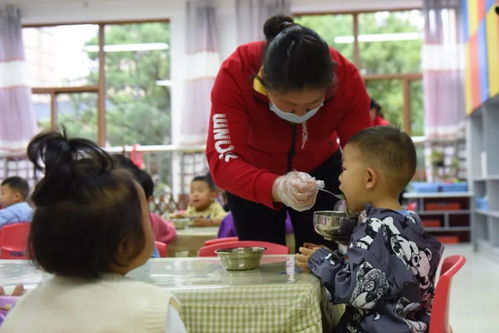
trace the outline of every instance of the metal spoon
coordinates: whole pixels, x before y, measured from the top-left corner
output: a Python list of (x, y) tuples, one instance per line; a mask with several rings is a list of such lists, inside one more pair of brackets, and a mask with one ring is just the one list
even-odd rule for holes
[(344, 197), (341, 195), (336, 194), (330, 191), (323, 188), (319, 187), (319, 191), (325, 192), (335, 197), (340, 200), (344, 200)]

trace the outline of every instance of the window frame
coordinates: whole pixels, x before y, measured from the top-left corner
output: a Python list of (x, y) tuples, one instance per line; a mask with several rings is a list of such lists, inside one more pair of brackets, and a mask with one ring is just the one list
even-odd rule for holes
[[(410, 93), (411, 83), (414, 81), (422, 80), (423, 77), (421, 72), (416, 72), (412, 73), (397, 73), (375, 74), (369, 74), (361, 75), (365, 82), (379, 80), (401, 80), (403, 95), (403, 130), (410, 135), (412, 134), (412, 125), (411, 121), (412, 117), (411, 102), (411, 91)], [(317, 15), (352, 15), (353, 24), (352, 35), (354, 39), (353, 44), (353, 62), (360, 72), (361, 66), (359, 40), (359, 15), (361, 14), (381, 12), (394, 12), (418, 10), (421, 11), (422, 7), (408, 7), (404, 8), (376, 9), (336, 11), (330, 12), (293, 12), (292, 16), (300, 16), (304, 15), (308, 16)]]
[(89, 24), (98, 26), (98, 55), (97, 59), (98, 63), (98, 81), (97, 85), (85, 86), (63, 87), (32, 87), (32, 94), (41, 94), (50, 95), (50, 100), (51, 130), (57, 130), (57, 97), (59, 94), (82, 93), (88, 92), (97, 94), (97, 144), (100, 146), (106, 146), (106, 107), (105, 103), (106, 97), (106, 75), (105, 70), (106, 52), (104, 51), (105, 41), (105, 29), (106, 25), (121, 25), (130, 24), (153, 23), (161, 22), (164, 23), (170, 23), (170, 20), (166, 18), (159, 18), (155, 19), (133, 20), (85, 21), (77, 21), (58, 23), (36, 24), (28, 24), (22, 25), (22, 28), (41, 28), (59, 26), (80, 25)]

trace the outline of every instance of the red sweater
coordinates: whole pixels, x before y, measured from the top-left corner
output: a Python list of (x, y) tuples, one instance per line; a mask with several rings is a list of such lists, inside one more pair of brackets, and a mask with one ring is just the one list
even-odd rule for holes
[(306, 123), (294, 125), (280, 118), (269, 109), (269, 102), (264, 88), (255, 77), (261, 68), (263, 48), (266, 42), (254, 42), (238, 47), (236, 51), (224, 61), (218, 74), (211, 95), (212, 104), (206, 150), (208, 161), (213, 178), (216, 184), (229, 192), (251, 201), (263, 204), (272, 208), (278, 208), (272, 201), (272, 185), (275, 179), (288, 171), (288, 157), (291, 162), (291, 169), (308, 172), (319, 166), (339, 149), (337, 141), (338, 136), (342, 145), (356, 132), (371, 125), (369, 113), (369, 99), (363, 81), (355, 67), (334, 49), (330, 49), (331, 57), (336, 63), (336, 89), (327, 92), (323, 107)]

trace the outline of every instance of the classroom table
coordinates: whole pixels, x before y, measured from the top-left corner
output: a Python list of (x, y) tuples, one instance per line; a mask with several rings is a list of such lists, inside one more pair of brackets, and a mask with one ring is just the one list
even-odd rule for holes
[[(189, 333), (223, 332), (228, 333), (258, 333), (305, 332), (309, 333), (322, 332), (330, 332), (337, 323), (345, 308), (340, 305), (332, 305), (327, 299), (318, 279), (311, 274), (301, 272), (295, 267), (293, 255), (264, 255), (259, 268), (243, 271), (226, 271), (217, 257), (151, 258), (145, 265), (127, 275), (132, 278), (152, 283), (170, 292), (176, 296), (182, 305), (180, 315)], [(11, 287), (17, 283), (24, 283), (29, 290), (47, 276), (29, 265), (27, 261), (15, 260), (0, 260), (0, 286), (6, 285)]]
[(203, 246), (205, 241), (210, 239), (217, 238), (218, 230), (218, 226), (210, 227), (198, 227), (188, 226), (184, 229), (177, 229), (176, 234), (176, 238), (172, 242), (168, 244), (168, 256), (173, 257), (185, 255), (192, 257), (197, 256), (199, 249)]

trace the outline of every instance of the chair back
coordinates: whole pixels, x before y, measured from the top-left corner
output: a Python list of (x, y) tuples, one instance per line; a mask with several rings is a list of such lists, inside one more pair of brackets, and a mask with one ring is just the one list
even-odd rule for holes
[(238, 240), (240, 241), (219, 242), (214, 244), (208, 245), (203, 246), (199, 251), (199, 256), (203, 257), (216, 256), (215, 250), (226, 248), (247, 247), (265, 247), (266, 249), (263, 254), (289, 254), (289, 249), (287, 246), (275, 243), (263, 241), (244, 241)]
[(204, 241), (204, 246), (219, 243), (223, 243), (235, 241), (237, 241), (240, 239), (237, 237), (223, 237), (221, 238), (217, 238), (211, 239)]
[(155, 245), (159, 253), (160, 257), (167, 257), (167, 251), (168, 245), (165, 243), (159, 241), (155, 241)]
[(27, 259), (25, 252), (27, 245), (27, 239), (30, 231), (31, 223), (27, 222), (19, 222), (14, 224), (4, 225), (0, 234), (0, 259)]
[(435, 295), (433, 300), (431, 318), (430, 317), (429, 333), (451, 333), (449, 322), (449, 309), (450, 289), (453, 276), (457, 273), (466, 262), (466, 257), (459, 255), (454, 255), (445, 258), (442, 264), (440, 275), (435, 288)]

